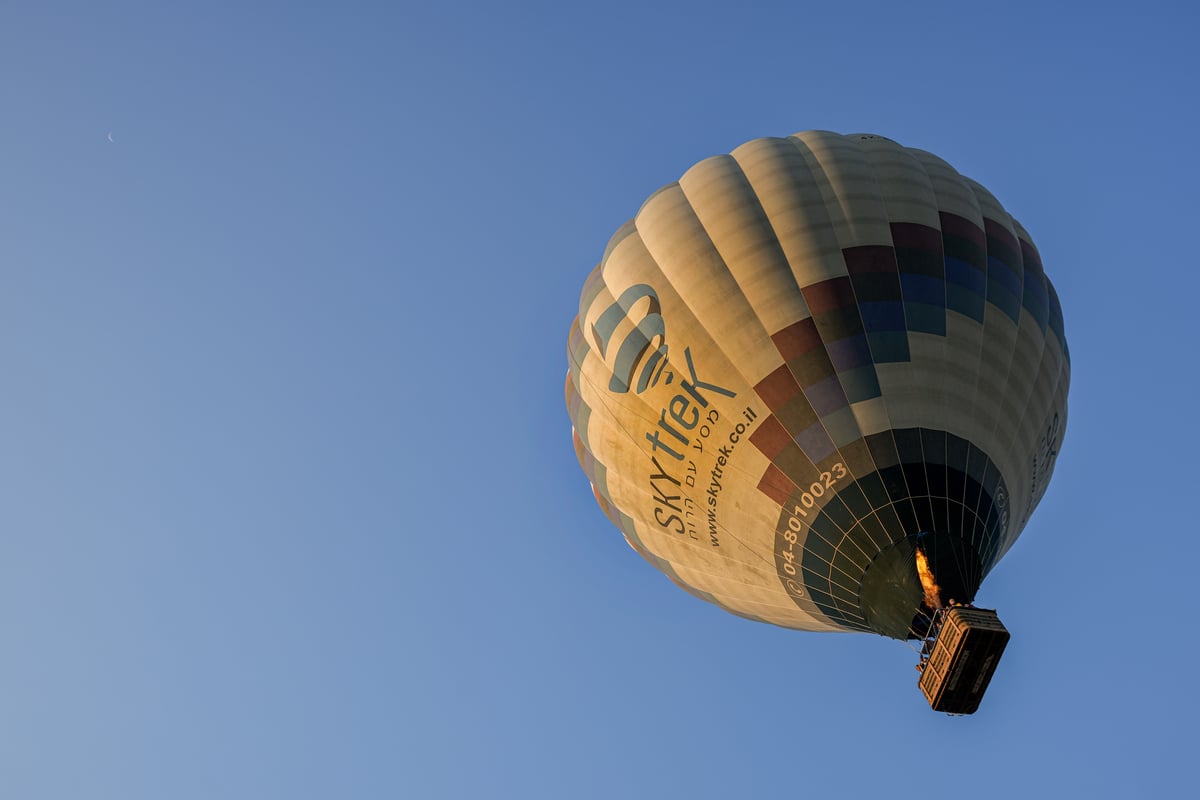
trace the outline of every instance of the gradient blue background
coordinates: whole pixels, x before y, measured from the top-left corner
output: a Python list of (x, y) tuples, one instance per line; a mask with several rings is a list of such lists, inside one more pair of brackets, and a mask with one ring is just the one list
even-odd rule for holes
[[(1192, 586), (1196, 565), (1198, 152), (1196, 94), (1198, 13), (1190, 3), (725, 3), (662, 4), (8, 3), (0, 14), (0, 797), (11, 798), (354, 798), (931, 797), (1182, 797), (1193, 791), (1198, 649)], [(566, 335), (583, 281), (615, 229), (656, 189), (697, 161), (753, 138), (813, 128), (876, 133), (934, 152), (990, 188), (1033, 235), (1063, 303), (1073, 360), (1070, 425), (1051, 488), (1024, 535), (980, 592), (1015, 634), (980, 713), (965, 719), (932, 714), (918, 692), (911, 650), (881, 637), (800, 634), (739, 620), (682, 593), (635, 555), (597, 509), (573, 454), (562, 396)]]

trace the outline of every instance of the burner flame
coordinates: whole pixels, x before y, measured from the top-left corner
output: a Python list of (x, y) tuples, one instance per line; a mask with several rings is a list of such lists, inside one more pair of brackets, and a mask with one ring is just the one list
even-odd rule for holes
[(924, 595), (924, 603), (931, 610), (935, 610), (943, 606), (940, 595), (941, 591), (930, 568), (927, 556), (921, 548), (916, 549), (916, 562), (918, 574)]

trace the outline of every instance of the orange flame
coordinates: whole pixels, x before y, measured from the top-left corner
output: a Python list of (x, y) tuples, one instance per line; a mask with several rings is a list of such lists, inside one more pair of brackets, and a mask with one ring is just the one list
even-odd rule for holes
[(924, 594), (925, 605), (930, 609), (936, 609), (941, 607), (940, 589), (929, 566), (928, 560), (923, 550), (917, 548), (916, 553), (916, 562), (918, 574)]

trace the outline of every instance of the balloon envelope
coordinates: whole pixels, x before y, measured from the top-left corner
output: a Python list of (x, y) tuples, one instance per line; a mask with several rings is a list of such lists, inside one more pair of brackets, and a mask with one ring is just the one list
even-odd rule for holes
[[(636, 217), (618, 230), (583, 288), (578, 316), (570, 328), (566, 395), (578, 455), (601, 507), (635, 550), (685, 590), (740, 616), (802, 630), (868, 631), (908, 639), (935, 604), (972, 601), (981, 582), (1019, 535), (1047, 487), (1066, 426), (1069, 362), (1060, 305), (1030, 237), (989, 192), (932, 155), (878, 136), (812, 132), (750, 141), (727, 155), (706, 159), (646, 200)], [(917, 563), (929, 574), (923, 588)]]

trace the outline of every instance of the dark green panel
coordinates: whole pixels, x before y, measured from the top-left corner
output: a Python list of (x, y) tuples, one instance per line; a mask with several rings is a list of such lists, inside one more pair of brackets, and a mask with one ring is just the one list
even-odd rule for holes
[[(940, 601), (970, 602), (995, 559), (1001, 538), (1003, 515), (993, 500), (992, 492), (967, 472), (968, 462), (979, 461), (975, 471), (983, 481), (998, 485), (999, 472), (989, 458), (963, 440), (940, 431), (909, 429), (869, 438), (868, 447), (881, 458), (895, 457), (895, 463), (843, 483), (825, 505), (806, 516), (799, 557), (788, 565), (804, 583), (806, 593), (829, 620), (867, 627), (884, 635), (904, 637), (933, 611), (924, 605), (915, 560), (918, 547), (926, 554), (941, 590)], [(790, 510), (781, 515), (776, 544), (784, 547)], [(789, 497), (788, 510), (800, 503), (801, 492), (797, 490)], [(967, 496), (973, 505), (963, 505)]]

